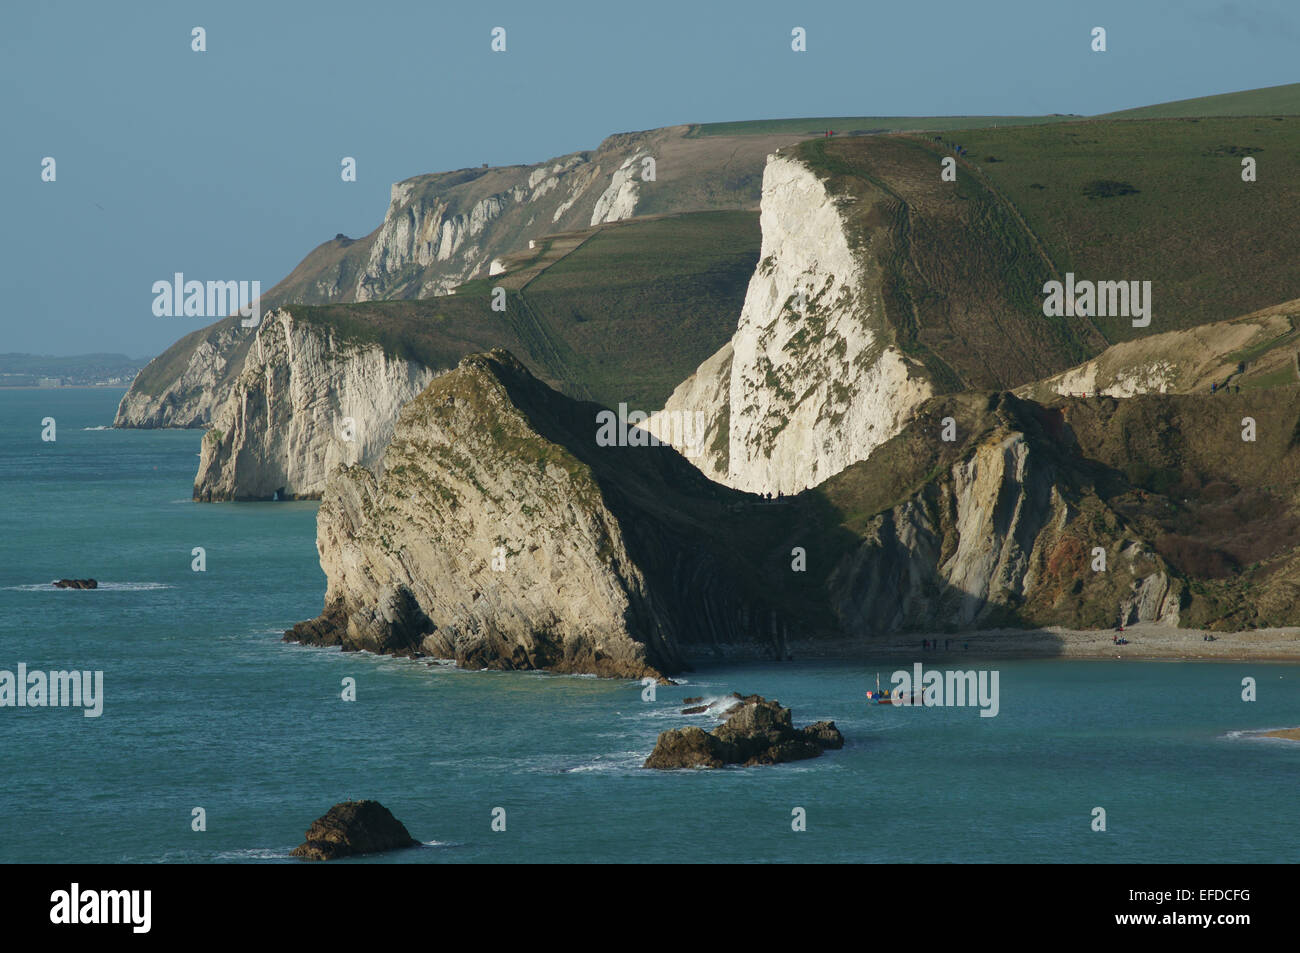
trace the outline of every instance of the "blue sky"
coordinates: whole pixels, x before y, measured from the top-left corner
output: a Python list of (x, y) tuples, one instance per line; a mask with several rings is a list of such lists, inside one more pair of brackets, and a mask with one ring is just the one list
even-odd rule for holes
[[(266, 291), (316, 245), (340, 232), (358, 238), (381, 222), (392, 182), (421, 173), (475, 165), (532, 162), (595, 146), (608, 134), (680, 123), (805, 116), (1098, 113), (1137, 105), (1292, 82), (1300, 31), (1300, 6), (1289, 0), (1228, 3), (1194, 0), (948, 2), (669, 0), (614, 3), (352, 2), (102, 2), (5, 4), (0, 14), (0, 214), (2, 218), (0, 352), (155, 354), (208, 319), (154, 317), (151, 286), (180, 270), (193, 279), (258, 279)], [(339, 175), (342, 156), (357, 158), (358, 182), (344, 184)], [(1108, 29), (1108, 53), (1088, 50), (1093, 26)], [(808, 52), (790, 52), (791, 27), (807, 29)], [(507, 53), (489, 51), (492, 27), (507, 28)], [(192, 27), (207, 29), (207, 53), (190, 50)], [(42, 157), (57, 159), (57, 182), (40, 181)]]

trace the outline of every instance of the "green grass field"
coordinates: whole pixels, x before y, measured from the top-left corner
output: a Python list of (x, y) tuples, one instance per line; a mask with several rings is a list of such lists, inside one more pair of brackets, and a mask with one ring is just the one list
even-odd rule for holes
[(1185, 118), (1192, 117), (1300, 115), (1300, 84), (1288, 84), (1176, 101), (1124, 110), (1100, 115), (1092, 118), (1109, 119)]
[[(958, 138), (978, 171), (1019, 210), (1061, 274), (1072, 270), (1079, 279), (1152, 280), (1152, 320), (1149, 328), (1134, 328), (1127, 318), (1096, 318), (1097, 326), (1111, 342), (1230, 318), (1300, 296), (1300, 230), (1295, 229), (1300, 200), (1300, 117), (1268, 117), (1089, 122), (962, 132)], [(1130, 185), (1129, 193), (1095, 198), (1099, 181)], [(1258, 182), (1242, 182), (1242, 157), (1249, 155), (1257, 161)]]
[(550, 332), (571, 355), (571, 364), (596, 400), (607, 403), (628, 402), (631, 408), (658, 410), (674, 387), (732, 337), (748, 284), (757, 263), (760, 234), (756, 212), (711, 212), (658, 219), (600, 232), (524, 287), (522, 295)]

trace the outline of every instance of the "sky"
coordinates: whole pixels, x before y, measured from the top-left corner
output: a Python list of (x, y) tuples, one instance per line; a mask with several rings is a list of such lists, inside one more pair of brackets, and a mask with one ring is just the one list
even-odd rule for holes
[[(360, 238), (381, 223), (393, 182), (418, 174), (480, 165), (530, 163), (597, 146), (606, 135), (681, 123), (820, 116), (1100, 113), (1139, 105), (1294, 82), (1300, 7), (1294, 0), (1095, 0), (1084, 5), (1060, 0), (888, 0), (648, 0), (496, 3), (387, 0), (52, 2), (0, 6), (0, 352), (152, 356), (211, 319), (154, 316), (152, 285), (179, 272), (199, 280), (258, 280), (267, 291), (317, 245), (339, 233)], [(1107, 28), (1108, 52), (1090, 50), (1094, 26)], [(791, 29), (806, 29), (807, 52), (791, 51)], [(506, 28), (506, 52), (491, 52), (491, 30)], [(341, 180), (344, 156), (357, 160), (357, 181)], [(206, 30), (206, 53), (191, 50), (193, 27)], [(42, 159), (55, 158), (55, 181), (42, 181)]]

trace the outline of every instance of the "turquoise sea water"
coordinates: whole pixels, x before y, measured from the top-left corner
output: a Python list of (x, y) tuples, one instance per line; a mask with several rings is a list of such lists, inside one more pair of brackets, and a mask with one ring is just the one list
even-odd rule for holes
[[(427, 847), (344, 863), (812, 861), (1295, 862), (1300, 852), (1296, 803), (1300, 744), (1250, 739), (1235, 732), (1300, 724), (1300, 667), (1285, 664), (1052, 661), (977, 663), (1000, 671), (1000, 713), (983, 719), (975, 708), (904, 710), (862, 703), (867, 681), (911, 664), (810, 662), (703, 666), (647, 704), (637, 683), (526, 673), (486, 673), (282, 644), (281, 630), (320, 611), (325, 582), (314, 551), (314, 503), (193, 505), (190, 500), (199, 433), (89, 430), (109, 423), (121, 390), (0, 391), (0, 669), (104, 671), (104, 715), (87, 719), (76, 709), (0, 707), (0, 862), (285, 862), (310, 822), (338, 800), (363, 796), (383, 801)], [(660, 730), (699, 721), (678, 714), (683, 696), (721, 694), (759, 692), (794, 708), (796, 723), (835, 719), (847, 746), (813, 761), (775, 767), (662, 773), (639, 769)], [(94, 592), (58, 591), (43, 585), (61, 576), (94, 576), (106, 587)], [(1239, 700), (1244, 676), (1258, 680), (1259, 701)], [(57, 441), (41, 442), (41, 419), (56, 418)], [(1107, 831), (1091, 831), (1093, 807), (1107, 810)], [(491, 831), (492, 809), (506, 808), (507, 831)], [(206, 809), (207, 831), (191, 831), (192, 808)], [(207, 572), (191, 571), (192, 549), (205, 548)], [(344, 677), (356, 678), (357, 701), (340, 699)], [(790, 830), (795, 807), (806, 809), (807, 831)]]

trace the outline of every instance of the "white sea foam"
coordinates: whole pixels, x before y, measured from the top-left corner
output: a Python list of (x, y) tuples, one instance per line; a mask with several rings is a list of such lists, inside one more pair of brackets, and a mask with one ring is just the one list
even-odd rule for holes
[(247, 848), (220, 852), (215, 857), (219, 860), (271, 860), (292, 859), (291, 848)]
[(632, 771), (636, 771), (640, 769), (647, 755), (645, 751), (630, 751), (627, 750), (611, 754), (597, 756), (592, 762), (563, 769), (562, 773), (569, 774), (602, 773), (612, 773)]
[(114, 429), (109, 426), (102, 426), (88, 427), (83, 427), (82, 430), (85, 431), (104, 431)]
[(1295, 726), (1271, 727), (1270, 728), (1237, 730), (1228, 732), (1223, 736), (1229, 740), (1240, 740), (1270, 742), (1274, 742), (1291, 745), (1300, 744), (1300, 741), (1293, 739), (1273, 737), (1267, 736), (1272, 732), (1287, 730), (1295, 730)]

